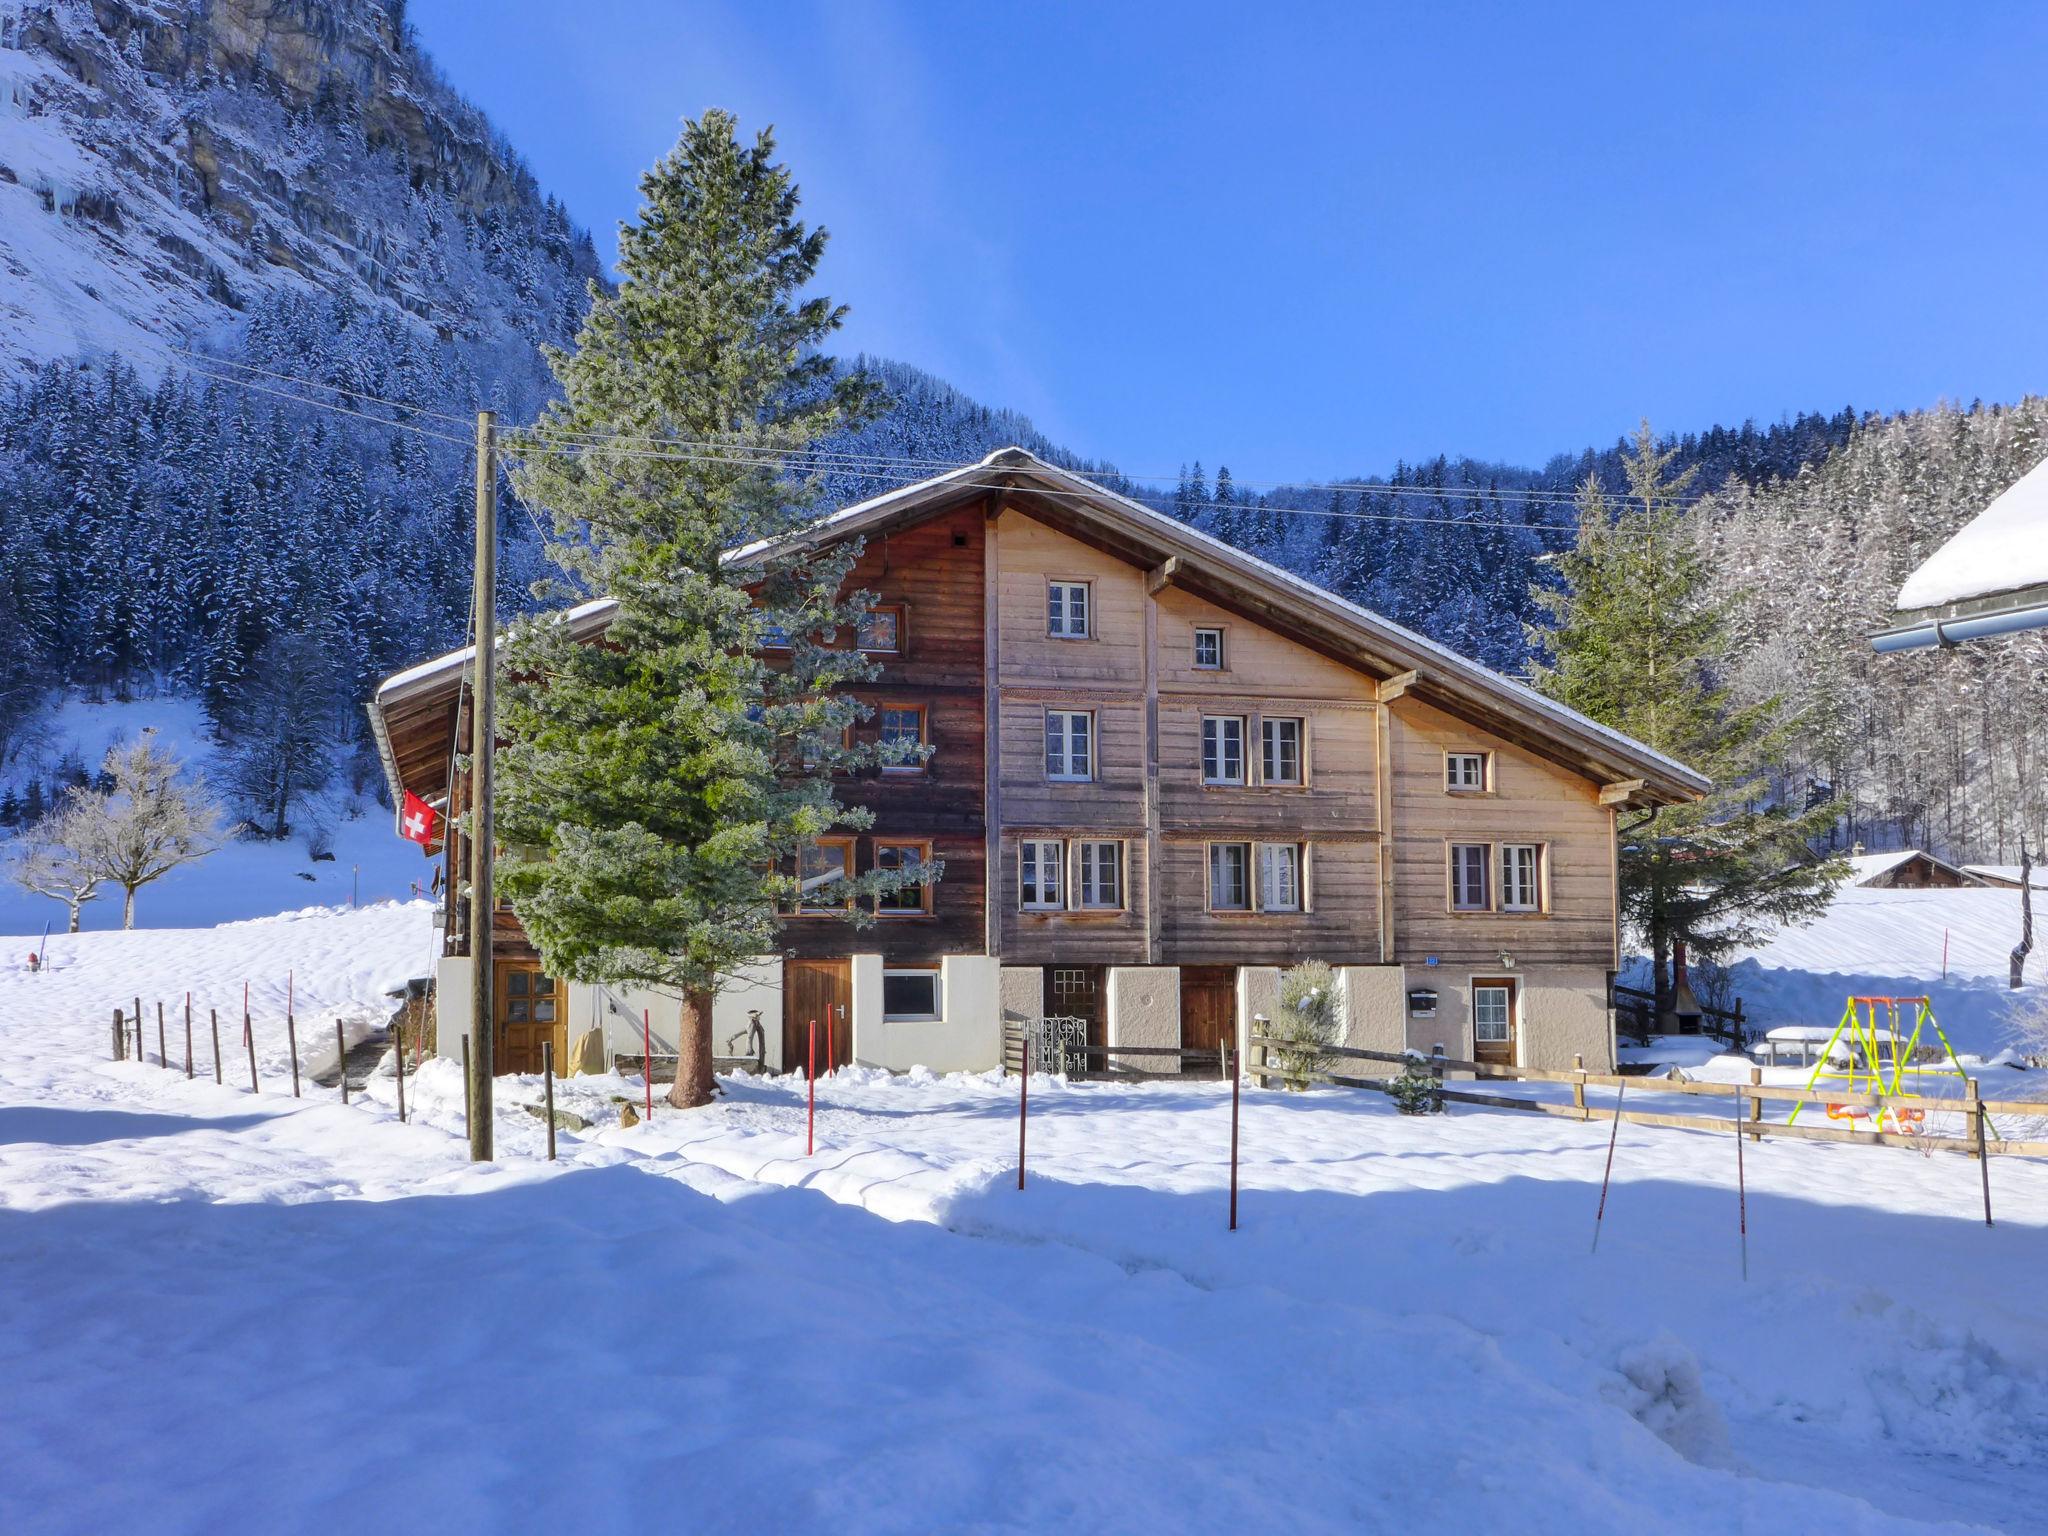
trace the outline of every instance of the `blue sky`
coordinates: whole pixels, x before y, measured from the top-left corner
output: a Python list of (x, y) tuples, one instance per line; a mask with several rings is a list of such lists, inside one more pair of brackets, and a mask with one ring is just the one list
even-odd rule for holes
[(483, 106), (610, 256), (641, 171), (673, 143), (681, 118), (725, 105), (749, 128), (772, 123), (813, 218), (833, 232), (820, 287), (853, 308), (844, 344), (918, 363), (986, 402), (1024, 410), (1056, 441), (1149, 475), (1198, 457), (1255, 481), (1372, 472), (1443, 450), (1524, 463), (1626, 432), (1641, 415), (1674, 430), (1796, 411), (2012, 398), (2048, 383), (2048, 310), (2038, 298), (2048, 232), (2042, 149), (2048, 6), (1644, 7), (1449, 6), (665, 3), (661, 0), (411, 0), (411, 20), (455, 84)]

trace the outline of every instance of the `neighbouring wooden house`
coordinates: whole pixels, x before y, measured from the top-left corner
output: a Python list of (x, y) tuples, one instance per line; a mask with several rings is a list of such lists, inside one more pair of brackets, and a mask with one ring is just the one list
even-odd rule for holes
[[(878, 770), (842, 793), (875, 809), (873, 828), (812, 849), (802, 873), (821, 891), (834, 871), (937, 858), (944, 878), (899, 896), (860, 930), (823, 908), (790, 914), (780, 950), (737, 975), (715, 1003), (715, 1049), (737, 1054), (757, 1016), (771, 1065), (800, 1064), (808, 1019), (834, 1019), (837, 1058), (892, 1068), (983, 1069), (998, 1062), (1003, 1021), (1078, 1015), (1100, 1044), (1211, 1047), (1274, 1010), (1280, 968), (1313, 957), (1337, 967), (1348, 1040), (1379, 1049), (1443, 1045), (1449, 1054), (1531, 1066), (1613, 1061), (1609, 982), (1618, 962), (1616, 816), (1700, 796), (1707, 781), (1689, 769), (1366, 610), (1017, 448), (825, 516), (792, 542), (864, 541), (851, 583), (878, 596), (858, 643), (880, 663), (867, 730), (923, 741), (934, 750), (919, 770)], [(537, 1069), (539, 1042), (601, 1029), (612, 1052), (639, 1054), (643, 1006), (652, 1009), (655, 1050), (673, 1051), (676, 1004), (548, 979), (509, 909), (496, 913), (498, 1061), (509, 1071)], [(392, 789), (461, 810), (463, 785), (449, 782), (473, 655), (458, 651), (391, 678), (369, 706)], [(469, 988), (463, 915), (450, 880), (439, 988), (442, 1049), (458, 1052)], [(595, 639), (611, 611), (602, 601), (575, 610), (570, 622)]]
[(1975, 887), (1987, 884), (1985, 880), (1965, 868), (1950, 863), (1922, 850), (1912, 849), (1880, 853), (1865, 853), (1859, 844), (1848, 860), (1851, 872), (1847, 884), (1865, 888), (1912, 889)]

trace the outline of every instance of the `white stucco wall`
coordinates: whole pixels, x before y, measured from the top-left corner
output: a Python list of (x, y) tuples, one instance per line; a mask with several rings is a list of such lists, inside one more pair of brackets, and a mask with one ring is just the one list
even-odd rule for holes
[(1576, 1054), (1583, 1056), (1588, 1071), (1612, 1071), (1614, 1059), (1612, 1019), (1606, 1004), (1607, 980), (1604, 970), (1579, 967), (1530, 967), (1511, 971), (1436, 967), (1411, 969), (1409, 984), (1438, 992), (1436, 1018), (1407, 1020), (1408, 1047), (1425, 1052), (1440, 1042), (1448, 1056), (1471, 1059), (1473, 1052), (1470, 1000), (1472, 980), (1476, 977), (1512, 976), (1518, 984), (1517, 1065), (1568, 1071)]
[(742, 967), (732, 975), (715, 997), (713, 1011), (713, 1045), (716, 1056), (735, 1056), (749, 1054), (749, 1013), (758, 1010), (765, 1039), (765, 1061), (768, 1071), (782, 1071), (783, 969), (780, 957), (769, 956)]
[(1039, 1018), (1043, 1015), (1043, 969), (1039, 967), (1002, 967), (1000, 975), (1000, 994), (1003, 1023), (1014, 1026)]
[(1003, 971), (997, 959), (976, 954), (942, 957), (940, 1019), (887, 1021), (882, 1014), (882, 964), (879, 956), (854, 956), (854, 1050), (857, 1063), (902, 1072), (920, 1065), (934, 1072), (983, 1071), (999, 1065), (1001, 1050)]
[[(1104, 1044), (1111, 1046), (1180, 1046), (1180, 972), (1178, 967), (1112, 967), (1107, 970)], [(1146, 1072), (1177, 1072), (1179, 1064), (1171, 1058), (1149, 1056), (1111, 1057), (1112, 1064)]]
[[(1344, 1028), (1342, 1043), (1353, 1048), (1400, 1053), (1407, 1045), (1404, 969), (1397, 965), (1341, 967), (1337, 972), (1340, 1013)], [(1353, 1075), (1375, 1076), (1371, 1068), (1379, 1064), (1356, 1062), (1341, 1069)]]

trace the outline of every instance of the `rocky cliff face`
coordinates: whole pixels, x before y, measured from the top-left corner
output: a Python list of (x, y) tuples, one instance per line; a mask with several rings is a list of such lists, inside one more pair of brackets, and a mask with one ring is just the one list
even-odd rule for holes
[(64, 0), (20, 6), (0, 1), (0, 365), (99, 349), (122, 353), (146, 368), (164, 357), (163, 342), (210, 338), (277, 292), (349, 294), (414, 315), (445, 341), (560, 340), (580, 315), (585, 280), (600, 270), (592, 247), (475, 108), (448, 88), (385, 0)]

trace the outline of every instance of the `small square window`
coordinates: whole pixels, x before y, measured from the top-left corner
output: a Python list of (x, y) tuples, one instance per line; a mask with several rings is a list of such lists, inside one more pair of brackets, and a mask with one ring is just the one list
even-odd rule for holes
[(1091, 635), (1090, 588), (1088, 583), (1054, 580), (1048, 585), (1048, 635), (1059, 638), (1083, 639)]
[(885, 1022), (933, 1022), (943, 1018), (941, 972), (936, 969), (885, 969), (882, 980), (883, 1018)]
[(1209, 785), (1243, 784), (1245, 780), (1244, 746), (1245, 722), (1242, 717), (1204, 717), (1202, 724), (1202, 781)]
[(883, 605), (871, 610), (861, 616), (857, 629), (857, 646), (860, 651), (881, 654), (898, 654), (902, 651), (904, 608), (900, 605)]
[(1219, 627), (1198, 627), (1194, 630), (1193, 653), (1193, 665), (1196, 669), (1209, 670), (1222, 670), (1224, 663), (1224, 631)]
[(1487, 754), (1458, 752), (1446, 754), (1446, 790), (1453, 793), (1483, 793), (1487, 786)]

